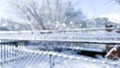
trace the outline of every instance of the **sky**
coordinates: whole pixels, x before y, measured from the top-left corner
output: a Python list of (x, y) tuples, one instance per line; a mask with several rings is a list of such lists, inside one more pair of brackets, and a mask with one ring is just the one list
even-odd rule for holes
[[(118, 19), (120, 22), (119, 18), (120, 20), (120, 5), (119, 5), (112, 0), (72, 0), (75, 1), (77, 4), (76, 8), (81, 8), (82, 12), (84, 13), (87, 18), (91, 18), (102, 17), (107, 17), (111, 19), (112, 21), (113, 19), (117, 21)], [(5, 12), (5, 11), (11, 9), (7, 7), (6, 8), (7, 2), (8, 1), (10, 0), (0, 0), (0, 17), (4, 17), (9, 18), (9, 16), (11, 16), (9, 13), (9, 11)], [(12, 17), (14, 17), (13, 15)]]
[(101, 17), (106, 17), (110, 19), (111, 21), (115, 22), (120, 23), (120, 5), (116, 2), (113, 0), (79, 0), (79, 6), (77, 7), (81, 7), (81, 8), (83, 12), (87, 17), (87, 18), (91, 18), (90, 19), (92, 18)]
[(111, 0), (79, 0), (79, 4), (80, 2), (79, 7), (81, 7), (82, 11), (90, 18), (102, 15), (106, 15), (111, 14), (120, 13), (120, 5), (119, 5), (115, 2)]

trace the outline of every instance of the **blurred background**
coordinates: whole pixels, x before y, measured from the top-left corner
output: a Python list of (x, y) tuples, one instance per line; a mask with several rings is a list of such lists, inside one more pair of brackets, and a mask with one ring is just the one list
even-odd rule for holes
[[(88, 67), (97, 68), (119, 68), (120, 66), (120, 47), (119, 43), (120, 31), (120, 0), (0, 0), (0, 38), (4, 38), (4, 37), (8, 38), (13, 37), (13, 39), (12, 40), (8, 39), (0, 39), (0, 68), (90, 68)], [(28, 39), (26, 40), (18, 40), (22, 38), (23, 39)], [(81, 38), (83, 39), (82, 42), (79, 42)], [(118, 44), (114, 43), (116, 42), (116, 37), (117, 39)], [(59, 40), (54, 40), (50, 40), (54, 38)], [(92, 43), (90, 42), (85, 42), (86, 40), (88, 41), (92, 41)], [(73, 39), (71, 40), (73, 41), (66, 41), (66, 39), (69, 40)], [(64, 39), (62, 41), (58, 41), (62, 39), (60, 38)], [(78, 42), (75, 42), (77, 38)], [(93, 43), (97, 40), (97, 43)], [(44, 40), (41, 40), (41, 36), (42, 38)], [(101, 40), (103, 42), (105, 43), (101, 43)], [(29, 31), (33, 31), (34, 32), (29, 32)], [(18, 38), (17, 40), (14, 38)], [(9, 33), (5, 32), (8, 31)], [(13, 32), (16, 31), (18, 32)]]
[(120, 10), (119, 0), (82, 0), (51, 0), (19, 0), (21, 1), (15, 0), (0, 0), (0, 30), (10, 30), (14, 31), (19, 30), (46, 30), (71, 29), (89, 28), (95, 28), (99, 27), (100, 28), (104, 28), (106, 24), (114, 23), (115, 24), (119, 27), (119, 21), (120, 23), (119, 17), (120, 19), (120, 14), (119, 10)]

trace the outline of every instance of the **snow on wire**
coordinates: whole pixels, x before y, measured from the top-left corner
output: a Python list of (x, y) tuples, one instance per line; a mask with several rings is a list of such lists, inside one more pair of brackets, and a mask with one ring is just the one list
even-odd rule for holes
[[(44, 41), (57, 41), (72, 42), (76, 42), (91, 43), (103, 43), (107, 44), (106, 43), (110, 44), (111, 43), (120, 44), (120, 34), (118, 33), (113, 32), (109, 32), (105, 31), (108, 29), (80, 29), (76, 30), (78, 29), (72, 30), (72, 29), (70, 30), (42, 30), (26, 31), (1, 31), (0, 34), (0, 39), (16, 40), (29, 40), (33, 41), (31, 40)], [(117, 27), (116, 29), (118, 29)], [(113, 30), (115, 30), (114, 28)]]
[(20, 48), (13, 48), (16, 50), (21, 51), (27, 53), (35, 54), (39, 54), (42, 55), (40, 54), (45, 55), (50, 55), (58, 57), (65, 58), (73, 60), (76, 60), (88, 62), (97, 63), (111, 65), (116, 66), (120, 66), (120, 62), (119, 61), (117, 62), (112, 61), (108, 62), (107, 60), (95, 59), (90, 60), (92, 59), (90, 58), (78, 56), (75, 55), (75, 56), (62, 53), (55, 52), (51, 51), (45, 51), (35, 50), (31, 50), (30, 48), (30, 50), (24, 47), (25, 48), (18, 49)]

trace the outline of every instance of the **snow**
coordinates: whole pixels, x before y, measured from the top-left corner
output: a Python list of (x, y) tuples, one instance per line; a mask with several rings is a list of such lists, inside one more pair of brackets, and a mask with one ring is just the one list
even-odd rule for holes
[[(23, 46), (16, 48), (17, 47), (7, 46), (1, 45), (0, 54), (1, 54), (0, 59), (0, 68), (37, 68), (50, 68), (51, 64), (54, 68), (90, 68), (88, 67), (95, 68), (119, 68), (120, 66), (120, 61), (114, 61), (103, 58), (98, 58), (100, 59), (93, 58), (86, 56), (78, 55), (71, 53), (64, 53), (66, 52), (61, 53), (52, 51), (45, 51), (35, 50), (29, 49)], [(70, 41), (87, 42), (85, 41), (94, 42), (100, 42), (100, 43), (104, 42), (109, 43), (113, 42), (115, 43), (119, 43), (119, 40), (116, 39), (114, 40), (108, 38), (119, 38), (120, 36), (120, 35), (113, 32), (114, 33), (101, 33), (100, 35), (99, 31), (98, 33), (89, 32), (85, 31), (68, 30), (65, 31), (61, 30), (57, 31), (53, 30), (54, 31), (49, 31), (45, 30), (47, 31), (21, 31), (17, 32), (13, 31), (7, 32), (1, 32), (0, 34), (0, 38), (7, 39), (11, 39), (26, 40), (34, 40), (51, 41)], [(75, 47), (72, 46), (68, 48), (79, 49), (84, 49), (86, 48)], [(61, 47), (69, 47), (64, 45)], [(87, 50), (91, 50), (91, 49), (87, 48), (85, 49)], [(101, 37), (101, 34), (103, 35)], [(49, 56), (52, 55), (52, 57)]]
[[(118, 61), (114, 61), (106, 59), (97, 59), (85, 56), (72, 54), (72, 53), (65, 54), (63, 51), (63, 53), (59, 53), (51, 51), (46, 51), (30, 50), (29, 49), (22, 47), (23, 48), (18, 47), (20, 48), (14, 48), (16, 47), (13, 48), (9, 46), (8, 48), (7, 46), (5, 47), (10, 49), (7, 49), (11, 52), (10, 53), (6, 53), (3, 55), (6, 55), (12, 53), (11, 55), (13, 56), (9, 56), (8, 58), (12, 58), (15, 60), (11, 61), (10, 61), (2, 63), (2, 61), (6, 60), (7, 59), (1, 60), (0, 59), (1, 64), (0, 62), (0, 68), (37, 68), (35, 67), (40, 68), (50, 68), (50, 64), (51, 66), (52, 64), (53, 68), (90, 68), (88, 67), (95, 68), (119, 68), (120, 64), (120, 62)], [(3, 51), (7, 52), (6, 50)], [(15, 55), (17, 56), (13, 55), (14, 54), (17, 54)], [(23, 56), (20, 58), (18, 57)], [(4, 53), (2, 52), (0, 52), (0, 53)], [(16, 57), (17, 59), (14, 58)], [(12, 52), (11, 50), (12, 48)], [(53, 56), (50, 56), (51, 55)]]
[[(5, 32), (1, 32), (0, 34), (0, 38), (3, 39), (10, 39), (14, 40), (12, 39), (19, 40), (32, 40), (47, 41), (62, 41), (77, 42), (91, 42), (95, 43), (93, 42), (100, 43), (119, 43), (120, 34), (114, 33), (110, 32), (112, 33), (107, 32), (107, 33), (102, 32), (104, 33), (100, 33), (99, 31), (95, 33), (91, 32), (92, 31), (80, 30), (57, 30), (49, 31), (45, 30), (47, 31), (26, 31), (26, 32), (24, 31), (20, 31), (16, 32), (18, 31), (14, 32), (16, 31), (11, 32), (13, 31)], [(78, 34), (77, 32), (82, 32)]]
[[(47, 56), (41, 56), (43, 57), (37, 56), (31, 56), (30, 58), (30, 56), (24, 59), (18, 60), (16, 62), (12, 62), (8, 64), (4, 64), (4, 65), (0, 67), (5, 68), (37, 68), (35, 67), (40, 68), (49, 68), (50, 64), (49, 63), (49, 57)], [(106, 64), (102, 65), (104, 64), (93, 63), (81, 61), (66, 59), (56, 58), (53, 60), (59, 61), (59, 63), (55, 63), (54, 68), (90, 68), (88, 67), (95, 68), (119, 68), (119, 66), (105, 65)]]
[(112, 22), (120, 24), (120, 14), (118, 13), (114, 13), (110, 14), (100, 15), (100, 18), (107, 18)]

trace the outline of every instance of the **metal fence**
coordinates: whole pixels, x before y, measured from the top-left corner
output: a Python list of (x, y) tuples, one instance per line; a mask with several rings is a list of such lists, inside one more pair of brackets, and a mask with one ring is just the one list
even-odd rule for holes
[[(78, 46), (78, 45), (76, 46), (72, 44), (73, 43), (87, 43), (107, 44), (107, 46), (111, 46), (111, 44), (113, 45), (112, 47), (108, 47), (108, 52), (105, 56), (105, 58), (102, 57), (98, 59), (99, 58), (93, 58), (85, 56), (75, 54), (60, 52), (44, 50), (44, 51), (40, 49), (35, 49), (42, 45), (44, 46), (47, 44), (39, 43), (38, 42), (39, 46), (32, 44), (32, 48), (30, 48), (23, 43), (15, 44), (6, 42), (2, 43), (0, 43), (0, 68), (90, 68), (88, 67), (97, 68), (97, 67), (104, 68), (119, 68), (120, 66), (120, 57), (118, 57), (117, 49), (118, 51), (120, 47), (119, 45), (120, 43), (120, 34), (118, 33), (114, 33), (118, 30), (114, 28), (113, 32), (106, 32), (106, 29), (93, 29), (89, 30), (87, 29), (83, 29), (81, 30), (53, 30), (47, 31), (49, 30), (41, 31), (18, 31), (0, 32), (0, 39), (16, 40), (21, 40), (28, 41), (26, 40), (33, 41), (33, 40), (40, 41), (44, 41), (45, 43), (49, 41), (54, 42), (54, 41), (61, 42), (70, 42), (72, 43), (70, 44), (62, 44), (59, 46), (56, 44), (50, 44), (54, 46), (47, 45), (49, 46), (46, 48), (56, 48), (54, 47), (63, 48), (69, 48), (73, 50), (78, 50), (85, 49)], [(110, 57), (109, 56), (111, 55), (117, 58), (117, 60), (111, 60), (106, 57)], [(105, 46), (103, 45), (102, 47), (98, 45), (94, 45), (95, 48), (101, 48), (103, 47), (105, 51)], [(82, 45), (88, 47), (90, 46)], [(115, 44), (112, 44), (113, 43)]]
[(17, 48), (14, 44), (10, 43), (12, 44), (0, 44), (0, 68), (89, 68), (90, 66), (97, 68), (95, 67), (106, 68), (119, 68), (120, 64), (120, 60), (115, 61), (113, 60), (103, 59), (105, 58), (97, 59), (94, 58), (83, 56), (71, 54), (66, 54), (62, 52), (60, 53), (61, 52), (48, 51), (34, 50), (30, 49), (23, 45), (25, 44), (22, 43), (17, 46)]

